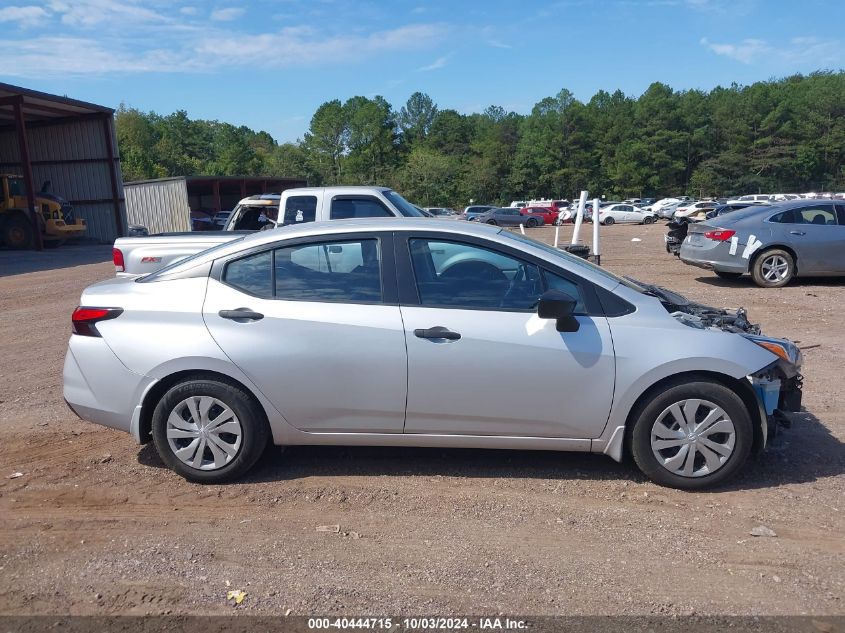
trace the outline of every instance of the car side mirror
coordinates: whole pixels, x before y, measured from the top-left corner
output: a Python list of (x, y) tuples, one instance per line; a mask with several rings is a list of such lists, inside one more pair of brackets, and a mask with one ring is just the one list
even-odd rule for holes
[(537, 310), (539, 318), (544, 319), (556, 319), (556, 330), (559, 332), (573, 332), (578, 331), (580, 325), (573, 313), (577, 304), (577, 300), (570, 295), (562, 291), (553, 289), (547, 291), (539, 298)]

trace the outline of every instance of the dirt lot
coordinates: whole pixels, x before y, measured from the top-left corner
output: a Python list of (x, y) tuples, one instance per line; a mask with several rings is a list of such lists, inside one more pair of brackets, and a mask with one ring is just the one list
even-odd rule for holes
[[(425, 449), (297, 448), (269, 451), (247, 481), (227, 486), (193, 486), (162, 467), (151, 445), (140, 449), (129, 436), (78, 420), (62, 402), (61, 373), (71, 312), (83, 287), (113, 274), (109, 248), (67, 248), (39, 254), (0, 254), (0, 614), (232, 613), (226, 589), (243, 589), (248, 595), (237, 610), (255, 613), (418, 614), (843, 614), (845, 589), (845, 450), (845, 402), (843, 376), (845, 287), (842, 280), (807, 280), (780, 290), (760, 290), (746, 280), (730, 283), (683, 264), (663, 252), (663, 226), (606, 228), (603, 263), (610, 269), (663, 285), (715, 306), (745, 306), (767, 334), (787, 336), (810, 348), (805, 353), (805, 413), (793, 415), (793, 426), (729, 488), (709, 493), (686, 493), (660, 488), (644, 480), (633, 468), (600, 456), (547, 453)], [(777, 538), (753, 538), (748, 531), (761, 524), (773, 529)], [(316, 526), (339, 523), (340, 533), (317, 532)], [(550, 240), (552, 228), (533, 231)]]

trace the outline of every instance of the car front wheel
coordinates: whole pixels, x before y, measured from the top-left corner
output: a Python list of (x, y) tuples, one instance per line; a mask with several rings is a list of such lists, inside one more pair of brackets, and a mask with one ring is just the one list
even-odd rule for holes
[(705, 380), (671, 383), (645, 401), (635, 413), (630, 438), (631, 453), (638, 467), (650, 479), (660, 485), (683, 489), (700, 489), (718, 485), (733, 477), (746, 461), (753, 443), (753, 429), (750, 415), (744, 403), (736, 393), (721, 383)]
[(772, 288), (781, 287), (789, 283), (795, 275), (795, 263), (791, 254), (783, 249), (770, 249), (760, 254), (755, 260), (751, 269), (752, 280), (760, 287)]
[(187, 480), (199, 483), (221, 483), (235, 479), (251, 468), (261, 455), (268, 443), (269, 431), (265, 415), (258, 403), (238, 385), (201, 377), (179, 383), (166, 392), (154, 410), (152, 424), (152, 435), (158, 453), (164, 463)]

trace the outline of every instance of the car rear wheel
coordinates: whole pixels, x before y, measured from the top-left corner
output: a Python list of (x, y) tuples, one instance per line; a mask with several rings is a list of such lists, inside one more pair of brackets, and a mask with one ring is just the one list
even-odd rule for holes
[(755, 260), (751, 269), (752, 278), (758, 286), (770, 288), (786, 286), (795, 275), (795, 263), (791, 254), (783, 249), (770, 249), (760, 254)]
[(660, 485), (683, 489), (699, 489), (718, 485), (733, 477), (746, 461), (753, 443), (753, 429), (750, 415), (741, 398), (732, 390), (720, 383), (706, 380), (670, 384), (644, 402), (636, 413), (630, 437), (631, 452), (638, 467), (650, 479)]
[(166, 465), (186, 479), (198, 483), (221, 483), (235, 479), (251, 468), (261, 455), (268, 442), (269, 430), (264, 412), (256, 401), (239, 386), (226, 382), (209, 379), (193, 379), (177, 384), (165, 393), (154, 410), (152, 424), (153, 440), (159, 455)]
[(610, 217), (608, 217), (602, 222), (601, 223), (608, 226), (613, 225), (615, 221), (614, 218)]
[(491, 220), (487, 220), (486, 223), (490, 225), (497, 225), (497, 221), (493, 219), (489, 219)]
[(536, 219), (534, 218), (529, 218), (526, 222), (526, 226), (530, 228), (536, 227), (538, 223)]
[(720, 278), (727, 280), (734, 280), (739, 279), (742, 275), (742, 273), (734, 272), (718, 271), (714, 271), (716, 275)]

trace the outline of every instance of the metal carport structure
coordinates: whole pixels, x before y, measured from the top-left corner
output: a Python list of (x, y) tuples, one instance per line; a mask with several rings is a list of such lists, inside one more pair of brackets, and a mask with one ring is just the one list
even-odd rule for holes
[[(114, 132), (114, 110), (107, 107), (11, 85), (0, 82), (0, 173), (17, 168), (24, 178), (30, 218), (33, 226), (38, 227), (34, 174), (58, 184), (59, 191), (77, 208), (86, 216), (90, 237), (106, 242), (124, 234), (125, 220), (120, 169)], [(35, 249), (43, 248), (40, 231), (35, 230)]]

